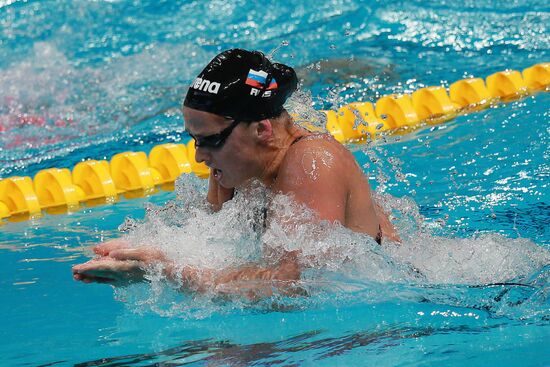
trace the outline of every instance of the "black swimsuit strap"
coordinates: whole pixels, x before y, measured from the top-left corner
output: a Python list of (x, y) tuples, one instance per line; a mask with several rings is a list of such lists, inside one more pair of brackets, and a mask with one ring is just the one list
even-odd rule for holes
[(380, 225), (379, 224), (379, 229), (377, 234), (375, 238), (375, 240), (380, 246), (382, 242), (382, 230)]

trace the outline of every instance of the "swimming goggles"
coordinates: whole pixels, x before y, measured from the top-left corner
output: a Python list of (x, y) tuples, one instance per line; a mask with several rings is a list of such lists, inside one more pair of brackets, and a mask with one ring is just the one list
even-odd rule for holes
[(206, 136), (202, 137), (197, 137), (191, 134), (188, 134), (193, 138), (195, 142), (195, 147), (201, 147), (217, 149), (222, 147), (225, 143), (227, 139), (236, 126), (242, 121), (238, 120), (234, 120), (231, 125), (224, 129), (219, 133)]

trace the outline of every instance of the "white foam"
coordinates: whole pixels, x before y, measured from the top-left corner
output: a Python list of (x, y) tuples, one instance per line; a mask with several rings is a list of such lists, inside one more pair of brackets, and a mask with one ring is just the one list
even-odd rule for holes
[(426, 282), (441, 284), (460, 284), (477, 285), (504, 282), (527, 276), (550, 262), (550, 253), (527, 239), (520, 238), (514, 239), (494, 233), (487, 233), (468, 238), (449, 238), (429, 235), (428, 233), (417, 233), (417, 237), (398, 246), (392, 245), (385, 246), (386, 252), (397, 261), (404, 263), (409, 263), (421, 272), (425, 277)]
[[(352, 297), (369, 302), (400, 298), (417, 297), (422, 287), (440, 286), (481, 285), (511, 281), (521, 281), (550, 262), (549, 252), (526, 239), (511, 239), (498, 234), (483, 234), (469, 238), (436, 237), (423, 222), (414, 201), (383, 196), (377, 197), (385, 209), (392, 212), (403, 242), (378, 245), (370, 236), (353, 232), (336, 223), (316, 220), (315, 214), (284, 195), (271, 196), (258, 182), (236, 193), (235, 198), (225, 204), (220, 212), (212, 213), (205, 203), (206, 182), (185, 174), (178, 182), (177, 189), (178, 200), (164, 207), (149, 207), (145, 222), (130, 222), (128, 239), (135, 245), (153, 245), (160, 248), (179, 265), (190, 265), (200, 269), (224, 269), (252, 263), (262, 266), (275, 265), (284, 251), (300, 250), (299, 260), (304, 268), (301, 285), (311, 297), (289, 300), (276, 294), (278, 305), (294, 305), (315, 302), (334, 302)], [(204, 317), (214, 312), (252, 306), (247, 299), (238, 297), (223, 306), (211, 301), (220, 297), (216, 292), (193, 296), (191, 300), (166, 284), (159, 271), (149, 274), (151, 285), (148, 290), (118, 290), (119, 297), (129, 300), (139, 310), (150, 309), (162, 314), (189, 317)], [(439, 301), (469, 305), (467, 290), (458, 291), (467, 294), (459, 300), (433, 290), (420, 296)], [(268, 226), (264, 231), (262, 211), (269, 200), (271, 214), (268, 218)]]

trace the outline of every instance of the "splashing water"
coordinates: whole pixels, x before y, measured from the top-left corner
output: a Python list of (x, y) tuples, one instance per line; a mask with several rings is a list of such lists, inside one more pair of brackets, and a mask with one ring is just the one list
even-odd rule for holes
[[(243, 297), (232, 297), (230, 301), (218, 302), (220, 293), (212, 289), (202, 294), (181, 293), (177, 289), (180, 285), (168, 284), (159, 269), (150, 269), (148, 277), (150, 284), (117, 289), (118, 298), (126, 300), (134, 311), (152, 310), (163, 315), (198, 318), (242, 308), (300, 308), (339, 302), (377, 302), (395, 299), (424, 299), (445, 304), (490, 309), (495, 313), (508, 316), (518, 314), (518, 308), (499, 300), (517, 297), (523, 299), (540, 298), (541, 289), (532, 283), (530, 277), (550, 262), (550, 253), (526, 239), (510, 239), (498, 234), (485, 234), (468, 238), (441, 237), (433, 235), (429, 224), (424, 222), (414, 201), (378, 194), (376, 198), (386, 211), (390, 212), (403, 240), (399, 243), (385, 242), (381, 247), (370, 236), (354, 232), (336, 223), (316, 220), (315, 214), (285, 195), (274, 195), (257, 183), (238, 191), (234, 199), (226, 203), (219, 212), (213, 213), (205, 203), (206, 186), (204, 182), (190, 175), (183, 175), (177, 182), (177, 200), (163, 207), (149, 207), (144, 222), (129, 221), (123, 229), (129, 231), (125, 238), (135, 246), (155, 244), (180, 266), (190, 265), (199, 269), (228, 269), (252, 263), (268, 266), (276, 264), (283, 251), (300, 250), (299, 260), (304, 269), (299, 285), (309, 297), (289, 297), (276, 292), (271, 298), (253, 302)], [(532, 302), (528, 308), (519, 312), (520, 317), (543, 314), (544, 302)], [(519, 295), (498, 296), (503, 291), (507, 295), (509, 290), (496, 287), (507, 282), (520, 288)], [(276, 212), (277, 216), (268, 216), (265, 229), (263, 210), (269, 202), (270, 212)], [(549, 276), (543, 271), (539, 277)]]

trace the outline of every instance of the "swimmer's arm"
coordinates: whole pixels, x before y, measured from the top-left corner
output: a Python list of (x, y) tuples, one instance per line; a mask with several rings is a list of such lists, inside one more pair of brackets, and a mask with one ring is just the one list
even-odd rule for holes
[(214, 178), (211, 172), (209, 179), (209, 185), (207, 197), (207, 201), (211, 204), (213, 210), (218, 211), (220, 210), (224, 202), (228, 201), (232, 199), (234, 194), (234, 189), (228, 189), (221, 186)]
[(180, 285), (184, 291), (192, 291), (201, 292), (212, 291), (224, 294), (241, 295), (254, 299), (272, 295), (273, 287), (278, 288), (281, 292), (289, 295), (297, 293), (294, 284), (300, 277), (301, 272), (296, 251), (286, 253), (276, 265), (269, 267), (251, 265), (233, 269), (214, 270), (210, 269), (198, 269), (190, 266), (180, 267), (166, 257), (162, 251), (151, 247), (129, 248), (127, 243), (123, 241), (113, 241), (95, 247), (94, 251), (99, 257), (82, 264), (75, 265), (72, 270), (74, 279), (87, 283), (95, 282), (123, 286), (145, 280), (146, 269), (155, 266), (160, 266), (168, 280)]
[(275, 289), (282, 294), (290, 296), (304, 295), (304, 291), (297, 286), (301, 273), (301, 269), (297, 259), (297, 251), (285, 253), (277, 265), (266, 267), (252, 265), (244, 266), (233, 269), (225, 269), (216, 271), (211, 269), (199, 269), (189, 266), (176, 270), (173, 265), (167, 264), (165, 271), (167, 278), (180, 285), (183, 291), (192, 291), (201, 293), (212, 292), (230, 296), (244, 296), (252, 300), (256, 300), (272, 296)]
[(375, 211), (379, 222), (381, 231), (383, 235), (383, 238), (387, 239), (395, 243), (401, 243), (401, 239), (395, 227), (391, 222), (388, 214), (384, 210), (378, 203), (374, 202)]

